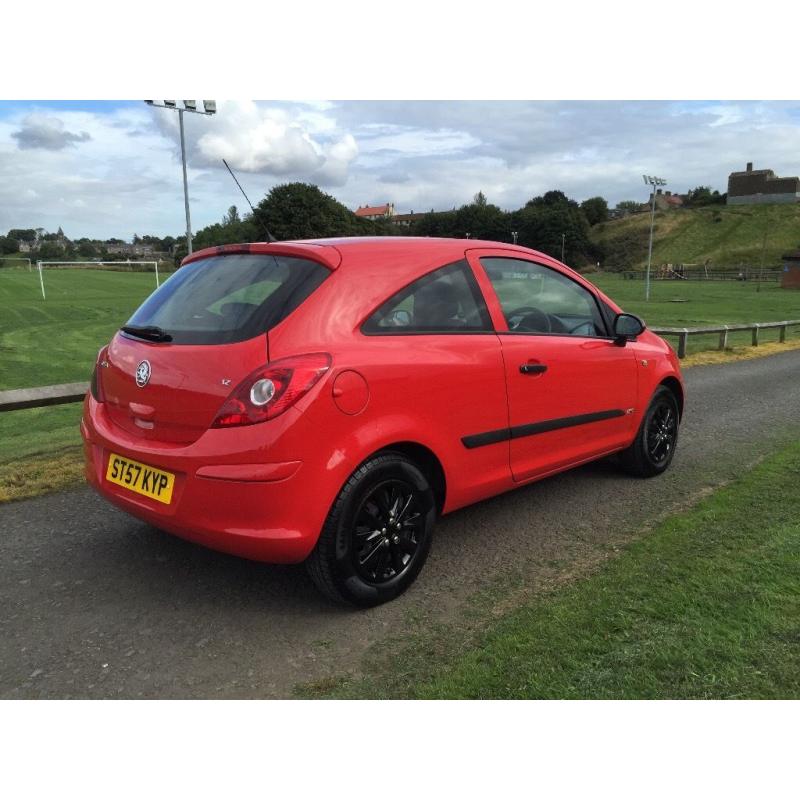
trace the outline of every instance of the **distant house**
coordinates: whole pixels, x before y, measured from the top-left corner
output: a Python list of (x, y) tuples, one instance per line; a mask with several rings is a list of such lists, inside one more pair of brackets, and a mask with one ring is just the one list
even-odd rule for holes
[[(656, 192), (656, 208), (660, 210), (667, 210), (671, 208), (678, 208), (684, 205), (685, 200), (685, 196), (669, 191), (663, 191), (659, 188)], [(653, 196), (651, 192), (648, 203), (652, 205)]]
[(141, 243), (134, 244), (124, 243), (108, 243), (104, 245), (108, 254), (120, 255), (124, 255), (128, 257), (133, 257), (152, 256), (157, 252), (153, 245)]
[(395, 216), (394, 203), (388, 203), (380, 206), (368, 206), (360, 207), (354, 212), (357, 217), (371, 220), (388, 219)]
[(420, 220), (426, 215), (422, 213), (415, 213), (413, 212), (406, 214), (395, 214), (391, 219), (392, 224), (401, 227), (408, 227)]
[(727, 204), (788, 203), (800, 202), (800, 178), (795, 177), (778, 178), (771, 169), (759, 170), (753, 170), (753, 163), (748, 161), (745, 172), (731, 172), (728, 181)]

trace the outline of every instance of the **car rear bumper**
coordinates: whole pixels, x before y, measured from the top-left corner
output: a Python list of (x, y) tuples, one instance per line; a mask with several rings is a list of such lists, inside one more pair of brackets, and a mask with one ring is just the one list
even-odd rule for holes
[[(251, 559), (273, 563), (296, 563), (304, 560), (314, 548), (326, 514), (312, 495), (300, 461), (283, 461), (274, 463), (252, 462), (252, 433), (248, 450), (240, 453), (225, 452), (218, 462), (208, 456), (208, 446), (193, 445), (156, 452), (150, 443), (140, 447), (123, 431), (118, 431), (98, 414), (97, 404), (87, 397), (81, 428), (87, 481), (99, 494), (130, 514), (168, 532), (213, 549)], [(107, 481), (105, 477), (110, 452), (173, 473), (175, 477), (172, 501), (167, 505)], [(232, 463), (237, 454), (243, 463)], [(226, 431), (213, 431), (215, 435), (225, 435)]]

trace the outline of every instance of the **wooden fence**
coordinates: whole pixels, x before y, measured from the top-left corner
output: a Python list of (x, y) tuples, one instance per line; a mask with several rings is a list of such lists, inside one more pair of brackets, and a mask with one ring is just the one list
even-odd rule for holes
[(776, 322), (738, 324), (704, 327), (680, 328), (651, 328), (652, 331), (662, 336), (677, 337), (678, 341), (677, 353), (680, 359), (686, 357), (688, 340), (690, 336), (700, 335), (719, 334), (718, 350), (725, 350), (728, 344), (728, 336), (730, 332), (739, 331), (752, 331), (752, 346), (758, 346), (760, 330), (778, 329), (778, 342), (785, 342), (787, 327), (800, 325), (800, 320), (789, 320)]
[[(678, 328), (667, 328), (661, 327), (649, 328), (656, 334), (667, 337), (677, 337), (678, 341), (677, 355), (680, 359), (686, 356), (689, 336), (719, 334), (718, 350), (723, 350), (728, 346), (728, 333), (738, 331), (752, 331), (752, 346), (759, 346), (760, 331), (765, 330), (778, 329), (778, 342), (785, 342), (787, 327), (800, 326), (800, 320), (788, 320), (776, 322), (736, 324), (706, 327)], [(0, 412), (62, 404), (82, 401), (88, 389), (86, 382), (32, 388), (0, 391)]]

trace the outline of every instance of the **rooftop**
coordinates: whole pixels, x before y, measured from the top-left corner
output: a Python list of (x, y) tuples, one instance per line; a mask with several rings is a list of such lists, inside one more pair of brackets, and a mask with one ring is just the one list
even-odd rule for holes
[(360, 207), (354, 212), (356, 216), (361, 217), (387, 215), (390, 210), (390, 203), (378, 206), (368, 206)]

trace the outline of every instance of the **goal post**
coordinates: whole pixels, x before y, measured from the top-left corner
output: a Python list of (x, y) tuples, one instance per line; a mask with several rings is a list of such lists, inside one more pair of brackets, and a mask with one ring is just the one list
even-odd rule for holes
[(0, 258), (0, 261), (10, 261), (25, 262), (27, 263), (28, 271), (32, 271), (32, 264), (31, 259), (27, 257), (15, 256), (7, 256)]
[(158, 264), (158, 260), (150, 260), (134, 261), (127, 260), (123, 261), (37, 261), (37, 269), (39, 276), (40, 287), (43, 300), (46, 300), (46, 295), (45, 284), (43, 275), (45, 267), (64, 268), (76, 268), (101, 269), (105, 268), (118, 269), (126, 267), (152, 267), (155, 274), (156, 288), (160, 287), (160, 280)]

